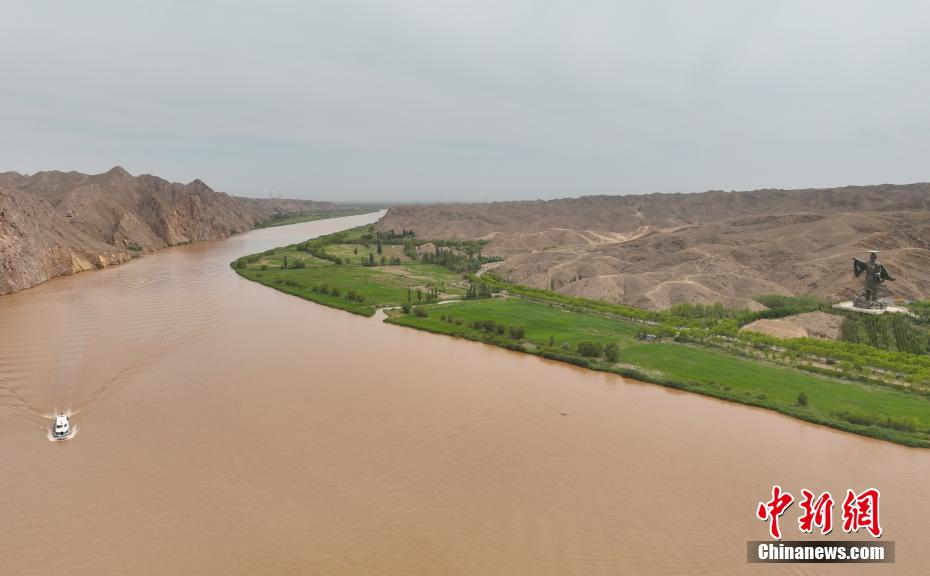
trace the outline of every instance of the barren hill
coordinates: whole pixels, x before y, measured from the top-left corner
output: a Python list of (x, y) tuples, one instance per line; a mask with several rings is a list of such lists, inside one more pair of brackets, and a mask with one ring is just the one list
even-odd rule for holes
[(133, 176), (120, 167), (98, 175), (52, 171), (26, 176), (14, 172), (0, 173), (0, 294), (20, 290), (57, 276), (124, 262), (135, 256), (167, 246), (202, 240), (220, 238), (250, 229), (275, 213), (332, 208), (332, 203), (295, 200), (237, 198), (215, 191), (198, 179), (186, 184), (172, 183), (152, 175)]
[(930, 297), (930, 183), (897, 186), (889, 185), (820, 189), (615, 196), (597, 196), (545, 201), (458, 205), (405, 206), (392, 208), (378, 224), (381, 229), (413, 229), (420, 238), (488, 239), (487, 253), (506, 257), (497, 270), (511, 280), (570, 294), (661, 309), (680, 302), (722, 303), (733, 306), (756, 306), (751, 297), (761, 294), (814, 294), (832, 298), (853, 297), (859, 288), (851, 273), (851, 257), (864, 257), (866, 249), (881, 249), (881, 259), (899, 279), (890, 285), (894, 295), (911, 299)]

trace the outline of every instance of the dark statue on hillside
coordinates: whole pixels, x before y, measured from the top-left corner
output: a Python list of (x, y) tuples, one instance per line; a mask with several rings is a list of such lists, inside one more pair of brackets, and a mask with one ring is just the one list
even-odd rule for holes
[(857, 258), (853, 258), (853, 268), (855, 276), (858, 277), (864, 273), (864, 291), (853, 303), (854, 307), (870, 309), (884, 308), (884, 303), (878, 301), (878, 292), (880, 287), (886, 280), (893, 281), (895, 280), (887, 271), (883, 264), (880, 263), (877, 258), (877, 251), (870, 251), (870, 255), (868, 261), (864, 261)]

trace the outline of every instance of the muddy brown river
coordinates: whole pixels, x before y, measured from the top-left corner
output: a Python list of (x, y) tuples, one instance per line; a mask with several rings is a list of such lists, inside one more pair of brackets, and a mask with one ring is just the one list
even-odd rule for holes
[[(767, 412), (580, 369), (475, 343), (393, 326), (313, 304), (242, 279), (227, 266), (235, 257), (376, 220), (374, 214), (260, 230), (226, 240), (167, 249), (122, 266), (58, 279), (0, 300), (0, 575), (243, 574), (505, 574), (927, 574), (930, 566), (930, 452), (853, 436)], [(896, 565), (747, 565), (745, 541), (767, 539), (767, 528), (753, 513), (775, 482), (799, 496), (800, 489), (829, 490), (841, 501), (846, 489), (880, 488), (883, 539), (897, 542)], [(55, 410), (71, 410), (79, 433), (67, 442), (49, 442), (46, 433)], [(781, 520), (786, 539), (797, 538), (797, 503)]]

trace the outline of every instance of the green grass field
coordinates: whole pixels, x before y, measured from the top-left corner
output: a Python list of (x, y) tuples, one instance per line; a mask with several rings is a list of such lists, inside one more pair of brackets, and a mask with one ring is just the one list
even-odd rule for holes
[(255, 227), (259, 228), (264, 228), (306, 222), (348, 216), (365, 214), (377, 211), (377, 208), (367, 208), (338, 208), (334, 210), (328, 210), (314, 213), (274, 218), (261, 223)]
[[(653, 342), (638, 339), (636, 335), (656, 327), (617, 317), (615, 309), (603, 310), (599, 303), (590, 310), (581, 298), (567, 302), (534, 299), (542, 292), (510, 290), (510, 296), (421, 305), (415, 293), (436, 286), (443, 300), (463, 296), (468, 285), (460, 273), (407, 258), (399, 245), (383, 245), (385, 258), (400, 257), (400, 265), (362, 266), (360, 261), (375, 249), (363, 226), (327, 238), (319, 258), (294, 245), (239, 259), (232, 265), (240, 275), (282, 291), (332, 307), (371, 317), (378, 308), (393, 308), (409, 301), (427, 316), (391, 311), (387, 321), (398, 325), (470, 339), (672, 387), (781, 412), (791, 416), (851, 432), (913, 446), (930, 447), (930, 400), (927, 396), (904, 389), (820, 376), (791, 367), (746, 358), (714, 348), (676, 342), (669, 338)], [(583, 347), (615, 346), (616, 360), (604, 350), (585, 357)], [(341, 259), (342, 265), (322, 258)]]
[(463, 319), (466, 323), (475, 320), (492, 319), (503, 324), (524, 326), (526, 330), (524, 340), (541, 345), (548, 344), (550, 336), (555, 338), (556, 344), (567, 343), (571, 346), (586, 340), (633, 342), (636, 334), (643, 330), (636, 324), (590, 315), (584, 315), (566, 311), (560, 308), (516, 298), (494, 298), (473, 300), (429, 306), (431, 317), (398, 316), (393, 319), (396, 323), (420, 327), (429, 327), (436, 331), (452, 334), (463, 334), (472, 330), (465, 325), (456, 325), (441, 321), (439, 315), (444, 314)]
[[(354, 244), (327, 245), (327, 254), (338, 256), (349, 253), (353, 256), (347, 264), (339, 265), (315, 257), (293, 246), (278, 249), (257, 256), (257, 260), (248, 263), (245, 268), (235, 268), (240, 275), (287, 293), (329, 306), (371, 317), (378, 308), (398, 306), (407, 301), (409, 288), (413, 304), (417, 303), (416, 288), (423, 290), (434, 285), (446, 296), (457, 296), (464, 292), (462, 276), (439, 266), (408, 260), (397, 266), (361, 266), (353, 253), (356, 247), (365, 248), (364, 255), (368, 254), (368, 248)], [(402, 247), (396, 246), (383, 246), (386, 257)], [(346, 298), (350, 291), (362, 297), (362, 301)], [(296, 262), (302, 262), (305, 268), (293, 268)], [(319, 290), (325, 285), (327, 294)], [(285, 257), (289, 268), (284, 269)], [(333, 294), (335, 288), (339, 295)]]
[[(930, 446), (930, 401), (927, 397), (899, 390), (816, 376), (791, 368), (744, 359), (714, 350), (670, 342), (644, 342), (636, 339), (636, 334), (645, 330), (642, 325), (563, 309), (517, 298), (495, 298), (425, 306), (428, 316), (393, 314), (388, 322), (429, 331), (480, 340), (510, 347), (515, 343), (502, 338), (488, 338), (486, 334), (471, 327), (471, 321), (492, 319), (501, 324), (525, 327), (525, 334), (519, 343), (527, 352), (536, 353), (549, 348), (550, 337), (557, 351), (564, 344), (571, 347), (582, 341), (595, 341), (602, 344), (615, 343), (619, 348), (619, 360), (614, 364), (601, 359), (591, 361), (591, 368), (611, 371), (712, 396), (771, 409), (800, 418), (849, 431), (911, 445)], [(916, 428), (912, 431), (892, 429), (885, 426), (855, 424), (837, 416), (843, 412), (896, 421), (906, 421)], [(801, 391), (809, 398), (806, 406), (797, 405)], [(463, 322), (459, 323), (442, 320), (443, 315)]]
[(348, 259), (350, 263), (358, 264), (362, 258), (367, 260), (369, 253), (373, 253), (376, 259), (380, 259), (382, 254), (387, 258), (399, 257), (403, 262), (411, 260), (403, 253), (403, 247), (398, 245), (383, 245), (381, 254), (377, 254), (376, 250), (368, 248), (361, 244), (349, 243), (351, 244), (340, 244), (332, 245), (327, 247), (327, 253), (336, 256)]

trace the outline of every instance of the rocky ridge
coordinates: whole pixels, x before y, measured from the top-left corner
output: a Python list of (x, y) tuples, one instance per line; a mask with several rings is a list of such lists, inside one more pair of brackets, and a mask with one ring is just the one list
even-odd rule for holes
[(152, 175), (133, 176), (119, 166), (101, 174), (91, 175), (74, 172), (46, 171), (27, 176), (14, 172), (0, 173), (0, 294), (18, 291), (59, 276), (121, 263), (163, 247), (225, 237), (248, 230), (279, 212), (296, 212), (334, 208), (333, 203), (298, 200), (239, 198), (215, 191), (199, 179), (186, 184), (173, 183)]

